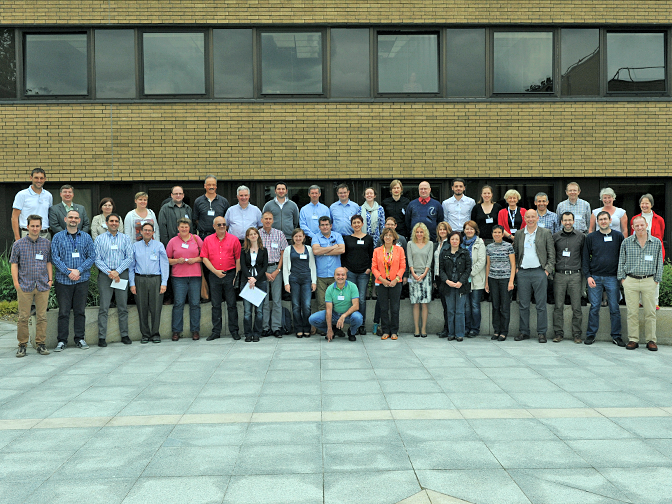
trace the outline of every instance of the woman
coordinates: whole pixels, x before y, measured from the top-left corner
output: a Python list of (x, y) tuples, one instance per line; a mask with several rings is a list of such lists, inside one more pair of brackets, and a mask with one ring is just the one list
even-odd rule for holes
[(522, 230), (526, 224), (524, 218), (524, 216), (526, 209), (518, 207), (518, 203), (521, 198), (520, 192), (510, 188), (505, 194), (505, 199), (509, 206), (499, 211), (498, 216), (498, 224), (504, 228), (504, 238), (512, 242), (516, 231)]
[(376, 191), (371, 187), (365, 188), (364, 195), (365, 201), (361, 207), (361, 215), (364, 221), (363, 230), (373, 239), (374, 243), (377, 243), (385, 226), (385, 213), (383, 207), (379, 205), (375, 199), (377, 195)]
[(383, 333), (381, 339), (385, 340), (391, 337), (394, 341), (398, 338), (399, 324), (399, 308), (402, 279), (407, 265), (403, 248), (395, 244), (398, 238), (397, 232), (389, 228), (384, 228), (381, 234), (383, 245), (374, 250), (372, 262), (372, 272), (374, 276), (378, 294), (378, 302), (381, 308), (381, 322)]
[(614, 206), (613, 204), (616, 198), (615, 192), (610, 188), (604, 188), (599, 192), (600, 199), (604, 206), (601, 208), (594, 209), (590, 218), (589, 232), (594, 232), (596, 228), (596, 222), (597, 214), (602, 211), (607, 211), (611, 216), (611, 223), (610, 228), (623, 233), (624, 237), (628, 237), (628, 223), (627, 214), (624, 209)]
[[(647, 225), (647, 229), (651, 235), (659, 239), (663, 244), (664, 242), (665, 223), (663, 218), (654, 212), (652, 210), (654, 203), (654, 199), (652, 195), (647, 193), (640, 198), (639, 202), (641, 213), (633, 217), (633, 219), (640, 215), (646, 219)], [(655, 301), (657, 310), (659, 310), (659, 293), (660, 283), (657, 286)], [(665, 248), (663, 245), (662, 252), (663, 262), (665, 259)], [(632, 219), (631, 221), (631, 233), (634, 233), (634, 227), (632, 227)]]
[(436, 241), (434, 244), (434, 258), (433, 263), (434, 287), (438, 287), (444, 316), (444, 329), (438, 334), (439, 338), (446, 338), (448, 335), (448, 329), (447, 322), (448, 318), (446, 302), (441, 283), (439, 269), (439, 254), (444, 247), (449, 246), (448, 240), (448, 236), (452, 231), (452, 227), (446, 222), (444, 221), (437, 224), (436, 232), (437, 234)]
[[(267, 292), (267, 284), (266, 271), (268, 264), (268, 255), (267, 251), (263, 246), (262, 240), (256, 227), (249, 227), (246, 232), (243, 249), (240, 262), (241, 266), (241, 283), (245, 289), (246, 284), (251, 289), (260, 289), (264, 292)], [(257, 308), (249, 300), (243, 299), (244, 311), (244, 330), (246, 342), (258, 342), (262, 330), (263, 322), (263, 308), (264, 304), (262, 301)], [(252, 313), (253, 307), (256, 311), (256, 316), (254, 322), (252, 318)], [(283, 337), (279, 335), (275, 337)]]
[(171, 239), (166, 247), (166, 251), (171, 269), (171, 280), (173, 288), (174, 298), (172, 313), (172, 341), (178, 341), (184, 325), (183, 320), (184, 306), (188, 295), (190, 311), (190, 328), (193, 340), (200, 340), (200, 321), (201, 315), (200, 296), (202, 281), (201, 272), (202, 274), (200, 251), (203, 244), (201, 238), (191, 233), (191, 220), (186, 218), (180, 218), (177, 222), (178, 235)]
[(311, 247), (304, 244), (306, 234), (299, 228), (295, 228), (292, 234), (292, 244), (283, 251), (283, 278), (286, 292), (291, 294), (293, 317), (293, 323), (297, 338), (310, 337), (310, 326), (309, 319), (311, 312), (311, 293), (316, 290), (316, 269), (314, 255)]
[(471, 288), (466, 308), (465, 318), (466, 322), (465, 329), (465, 335), (470, 338), (477, 336), (480, 332), (481, 318), (481, 303), (485, 286), (486, 247), (484, 241), (480, 238), (478, 225), (473, 221), (467, 221), (464, 226), (464, 230), (463, 245), (469, 252), (472, 263), (470, 278)]
[(465, 333), (465, 310), (470, 287), (468, 280), (471, 270), (472, 262), (467, 250), (461, 247), (461, 239), (459, 231), (452, 231), (448, 237), (449, 246), (442, 249), (439, 259), (439, 267), (441, 283), (446, 300), (448, 317), (448, 340), (462, 341)]
[(475, 222), (480, 230), (479, 237), (484, 241), (485, 245), (492, 243), (492, 227), (497, 224), (498, 216), (502, 208), (498, 203), (492, 201), (493, 193), (491, 186), (486, 185), (481, 188), (481, 196), (477, 204), (472, 210), (471, 215), (471, 220)]
[[(99, 205), (100, 214), (96, 215), (92, 220), (91, 227), (91, 235), (93, 240), (95, 241), (96, 237), (107, 232), (108, 228), (107, 227), (106, 220), (108, 215), (115, 211), (115, 205), (112, 198), (107, 197), (102, 199)], [(123, 222), (121, 222), (118, 231), (124, 234), (124, 229)]]
[[(407, 246), (407, 257), (409, 269), (409, 293), (413, 311), (415, 330), (414, 337), (427, 337), (427, 328), (428, 308), (432, 295), (432, 279), (430, 274), (434, 252), (433, 246), (429, 242), (430, 234), (425, 224), (419, 223), (413, 227), (411, 235), (412, 240)], [(421, 329), (419, 324), (420, 312), (420, 306), (422, 306), (422, 322)]]
[(147, 208), (148, 200), (148, 194), (145, 192), (138, 192), (135, 196), (135, 200), (136, 208), (128, 212), (124, 220), (125, 233), (130, 237), (132, 242), (142, 240), (141, 232), (142, 226), (146, 223), (151, 223), (155, 229), (153, 238), (159, 242), (159, 230), (158, 221), (155, 214), (152, 210)]
[[(374, 248), (373, 238), (362, 231), (363, 221), (362, 215), (353, 215), (351, 218), (351, 226), (353, 229), (353, 234), (348, 236), (343, 236), (345, 247), (345, 252), (341, 257), (341, 264), (348, 269), (347, 279), (358, 287), (359, 294), (359, 310), (365, 323), (366, 317), (366, 296), (371, 270), (371, 266)], [(358, 331), (358, 334), (363, 335), (367, 333), (363, 322)]]
[(491, 294), (492, 305), (493, 333), (492, 340), (505, 341), (508, 334), (510, 315), (511, 292), (514, 288), (515, 266), (515, 258), (513, 246), (509, 243), (503, 241), (504, 230), (502, 226), (496, 225), (492, 230), (494, 242), (486, 247), (486, 276), (485, 291)]

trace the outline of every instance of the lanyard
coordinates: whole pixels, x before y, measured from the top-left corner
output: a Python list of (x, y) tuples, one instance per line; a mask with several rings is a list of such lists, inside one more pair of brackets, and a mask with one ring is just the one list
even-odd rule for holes
[(515, 228), (515, 218), (518, 210), (517, 208), (513, 210), (513, 213), (509, 208), (509, 218), (511, 222), (511, 227), (512, 229)]

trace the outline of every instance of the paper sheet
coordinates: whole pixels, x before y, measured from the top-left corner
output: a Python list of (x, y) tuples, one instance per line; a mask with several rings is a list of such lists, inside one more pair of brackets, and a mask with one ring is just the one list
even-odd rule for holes
[(259, 288), (250, 289), (249, 283), (246, 283), (244, 288), (241, 291), (240, 296), (244, 299), (255, 305), (258, 308), (263, 301), (268, 294)]
[(114, 282), (116, 281), (112, 280), (111, 287), (115, 289), (124, 290), (126, 289), (128, 282), (128, 280), (124, 279), (120, 279), (119, 282)]

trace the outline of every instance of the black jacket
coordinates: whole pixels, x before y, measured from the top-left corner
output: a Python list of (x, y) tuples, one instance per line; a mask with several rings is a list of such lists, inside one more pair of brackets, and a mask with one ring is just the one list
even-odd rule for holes
[(402, 195), (398, 201), (395, 201), (392, 196), (384, 199), (382, 203), (386, 218), (389, 217), (395, 217), (397, 224), (396, 233), (407, 238), (409, 237), (410, 231), (406, 226), (405, 220), (406, 210), (410, 202), (408, 198)]
[(268, 254), (266, 248), (261, 248), (258, 253), (255, 266), (251, 266), (251, 255), (249, 251), (242, 251), (241, 256), (241, 279), (240, 284), (242, 290), (247, 282), (249, 277), (256, 277), (256, 287), (266, 291), (266, 284), (267, 278), (265, 274), (268, 266)]
[(445, 281), (449, 280), (463, 283), (459, 290), (461, 295), (470, 293), (470, 283), (468, 280), (471, 272), (472, 262), (468, 249), (460, 248), (453, 256), (450, 252), (450, 246), (442, 248), (439, 257), (439, 269), (441, 284), (442, 294), (447, 293), (448, 286)]

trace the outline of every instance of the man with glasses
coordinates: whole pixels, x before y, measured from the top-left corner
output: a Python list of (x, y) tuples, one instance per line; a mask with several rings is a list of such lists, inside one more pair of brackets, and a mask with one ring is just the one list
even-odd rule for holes
[(430, 233), (430, 241), (435, 241), (436, 237), (436, 227), (438, 223), (444, 221), (444, 210), (441, 203), (431, 197), (431, 187), (428, 181), (423, 181), (418, 185), (419, 194), (419, 198), (411, 201), (406, 211), (405, 221), (407, 230), (412, 230), (417, 223), (424, 223), (427, 227)]

